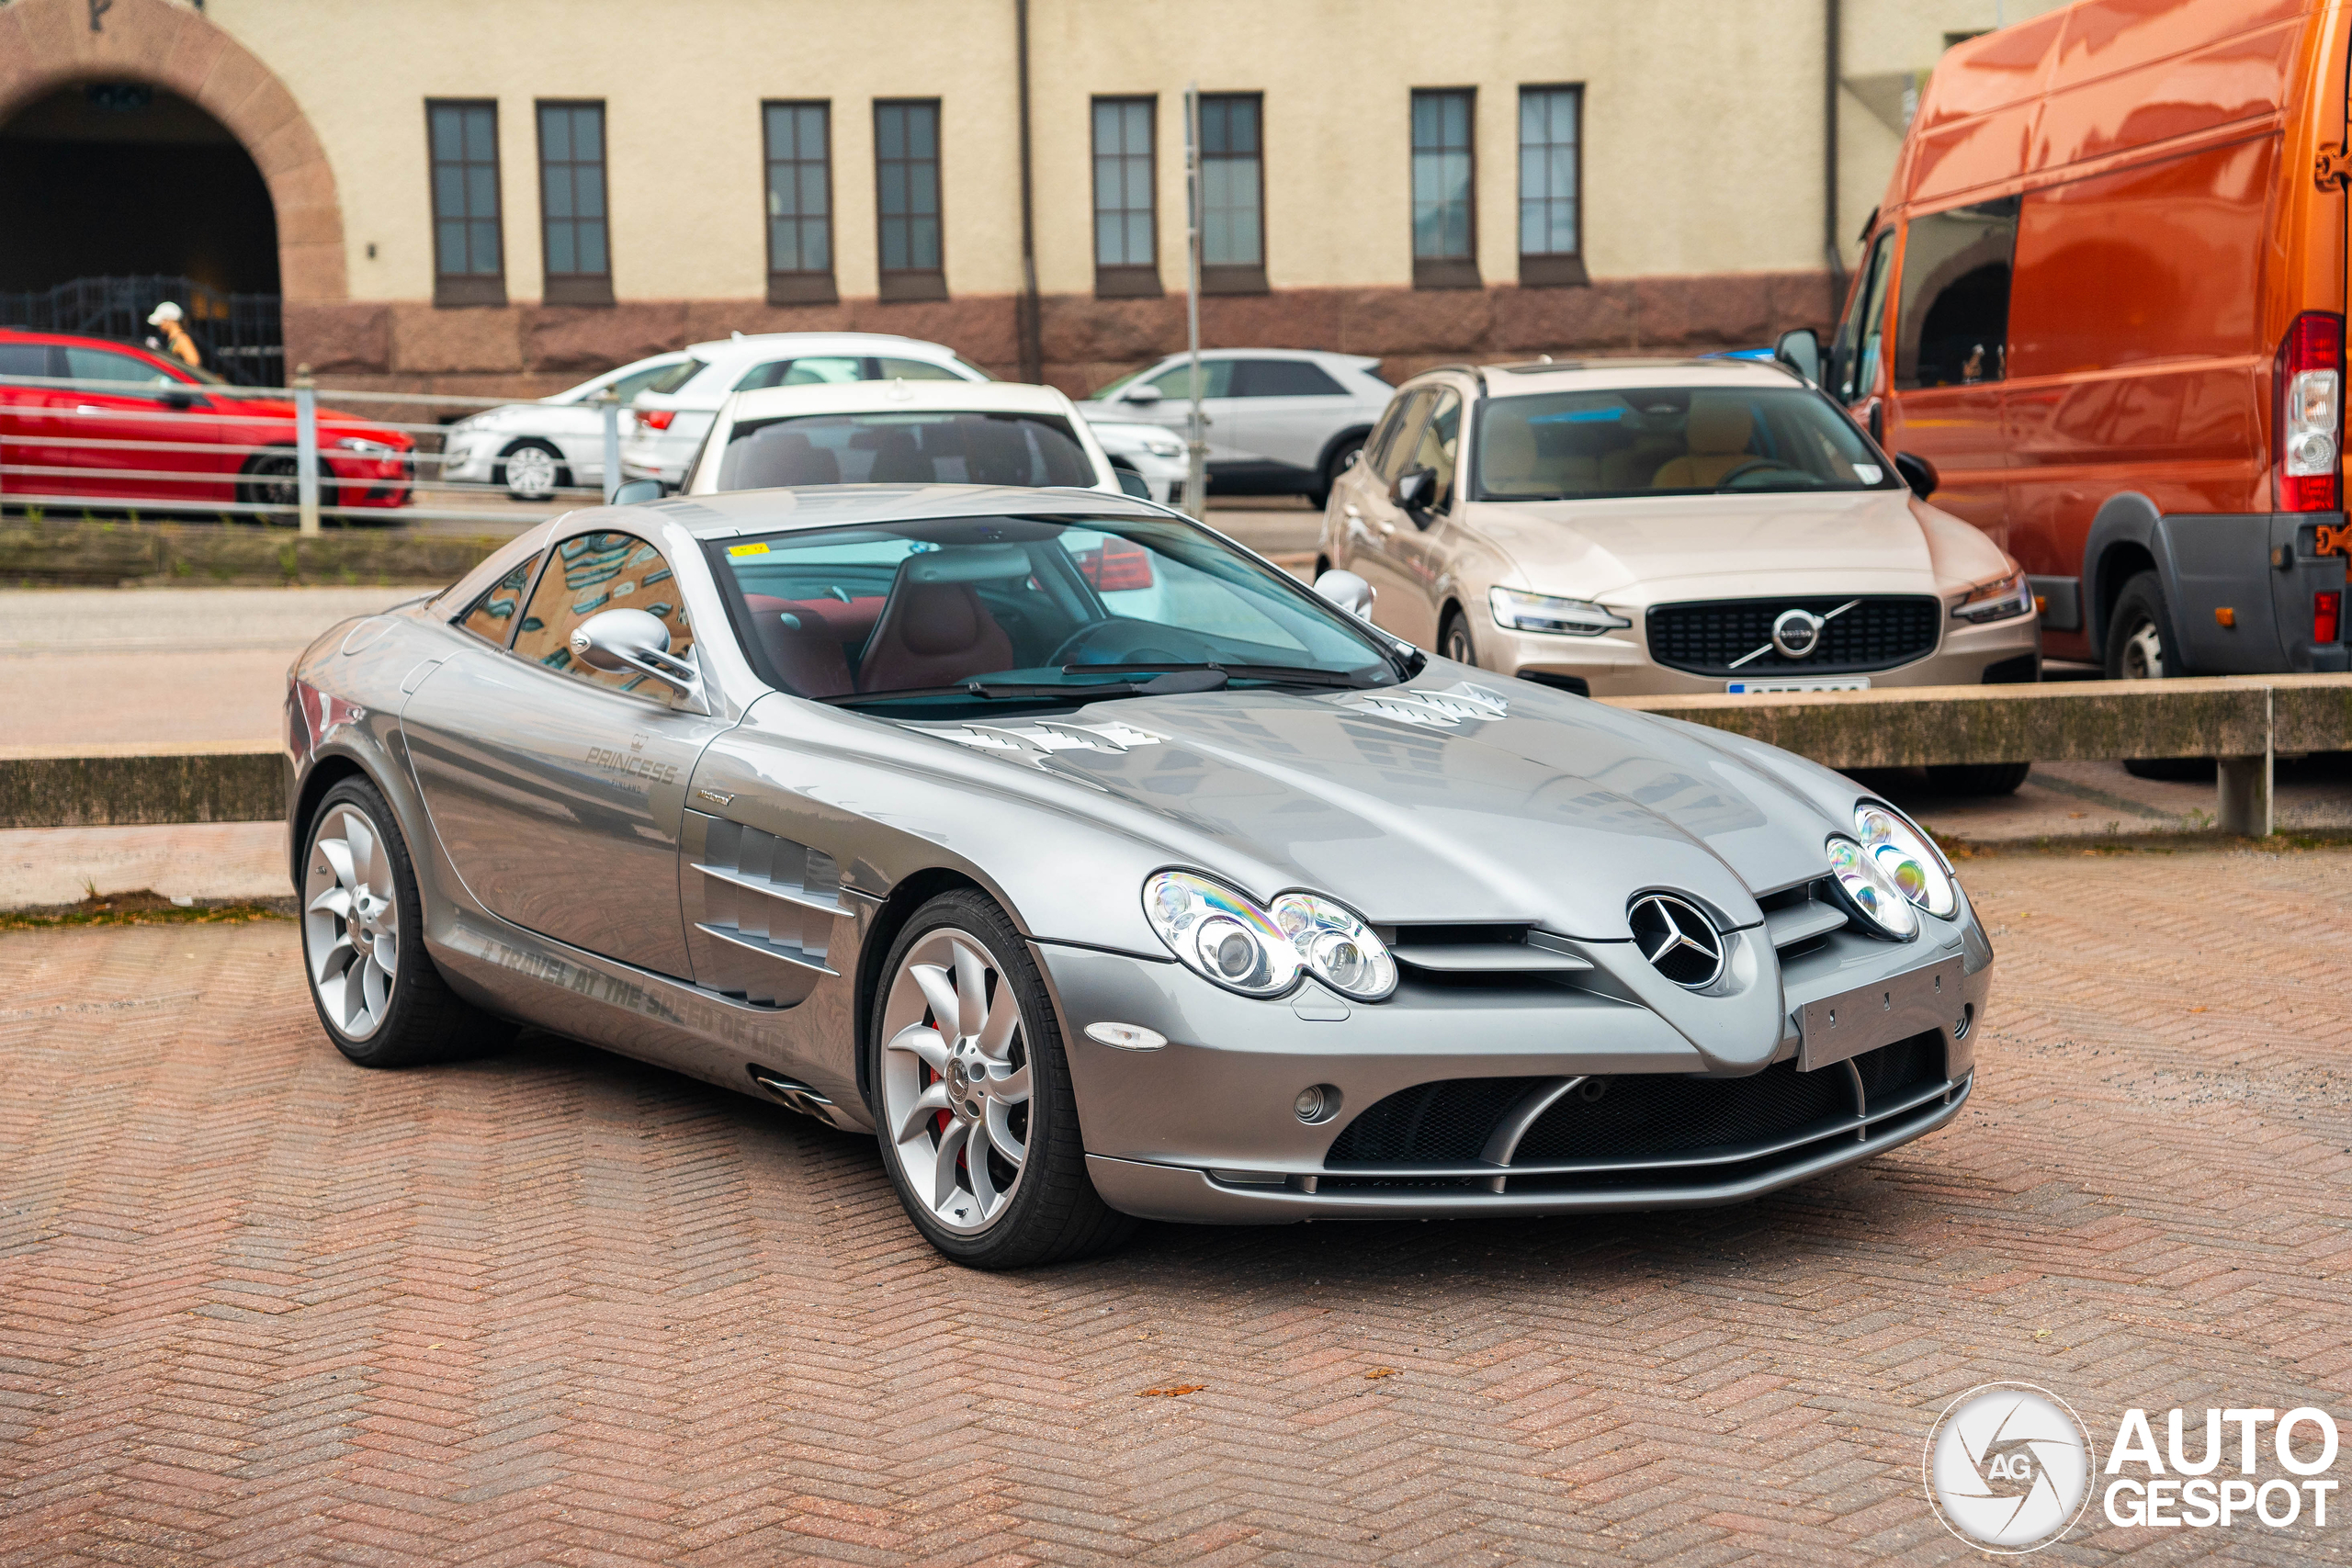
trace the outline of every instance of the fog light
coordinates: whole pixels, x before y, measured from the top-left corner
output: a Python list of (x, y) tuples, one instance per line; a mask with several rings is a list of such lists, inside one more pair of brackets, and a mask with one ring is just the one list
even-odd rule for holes
[(1338, 1112), (1340, 1099), (1340, 1092), (1334, 1086), (1317, 1084), (1301, 1090), (1294, 1101), (1294, 1110), (1299, 1120), (1306, 1124), (1317, 1124), (1328, 1121)]

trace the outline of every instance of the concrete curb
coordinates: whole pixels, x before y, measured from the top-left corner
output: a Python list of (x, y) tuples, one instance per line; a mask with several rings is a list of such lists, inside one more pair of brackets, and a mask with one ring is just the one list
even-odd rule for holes
[(266, 741), (168, 747), (133, 745), (77, 747), (70, 755), (48, 749), (0, 748), (0, 829), (283, 820), (290, 770), (281, 747)]
[(233, 584), (368, 585), (446, 585), (508, 541), (504, 537), (431, 535), (353, 527), (305, 538), (288, 529), (238, 525), (10, 519), (0, 523), (0, 583), (110, 585), (143, 581), (192, 586)]

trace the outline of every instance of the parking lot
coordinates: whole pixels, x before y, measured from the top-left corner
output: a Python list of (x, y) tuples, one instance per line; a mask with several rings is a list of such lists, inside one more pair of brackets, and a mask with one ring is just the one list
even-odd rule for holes
[[(351, 1068), (324, 1042), (305, 998), (289, 921), (0, 933), (0, 1562), (1687, 1562), (1974, 1557), (1934, 1521), (1920, 1490), (1920, 1445), (1937, 1409), (1979, 1382), (2027, 1379), (2072, 1402), (2103, 1452), (2125, 1407), (2188, 1406), (2341, 1404), (2348, 1332), (2342, 1215), (2352, 1162), (2351, 970), (2336, 939), (2352, 909), (2352, 852), (2309, 849), (1996, 855), (1962, 864), (2001, 955), (1975, 1098), (1953, 1128), (1871, 1165), (1737, 1210), (1523, 1224), (1348, 1224), (1247, 1231), (1151, 1226), (1113, 1258), (1031, 1274), (980, 1276), (942, 1263), (906, 1224), (868, 1143), (820, 1129), (777, 1109), (538, 1035), (495, 1060), (390, 1076)], [(2054, 1561), (2342, 1561), (2343, 1529), (2115, 1530), (2092, 1508)]]

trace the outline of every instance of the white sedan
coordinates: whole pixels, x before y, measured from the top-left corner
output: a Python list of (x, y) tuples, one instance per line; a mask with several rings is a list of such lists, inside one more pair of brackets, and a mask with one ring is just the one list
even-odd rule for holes
[(623, 406), (693, 361), (687, 352), (657, 355), (621, 367), (537, 401), (503, 405), (462, 419), (448, 426), (440, 477), (448, 481), (501, 486), (516, 500), (545, 501), (565, 487), (594, 488), (603, 484), (604, 453), (601, 400), (607, 392)]

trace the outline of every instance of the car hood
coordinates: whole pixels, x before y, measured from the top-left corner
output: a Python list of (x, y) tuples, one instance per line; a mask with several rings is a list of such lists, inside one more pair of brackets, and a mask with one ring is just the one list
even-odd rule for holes
[(1377, 924), (1521, 920), (1589, 940), (1625, 940), (1629, 895), (1648, 887), (1676, 888), (1712, 905), (1728, 927), (1758, 922), (1756, 895), (1804, 883), (1824, 874), (1824, 833), (1850, 817), (1854, 786), (1815, 765), (1751, 742), (1435, 661), (1408, 686), (1308, 695), (1263, 690), (1132, 699), (1094, 705), (1065, 718), (904, 726), (1082, 789), (1052, 791), (1063, 810), (1091, 799), (1101, 824), (1151, 841), (1165, 863), (1186, 863), (1227, 878), (1261, 897), (1298, 886), (1335, 896)]
[(1753, 592), (1838, 591), (1845, 577), (1869, 577), (1872, 588), (1889, 591), (1914, 578), (1917, 591), (1932, 592), (1935, 580), (1928, 542), (1905, 490), (1816, 493), (1642, 497), (1585, 502), (1481, 502), (1473, 506), (1470, 525), (1512, 560), (1529, 589), (1585, 598), (1618, 596), (1635, 585), (1699, 578), (1745, 579)]

